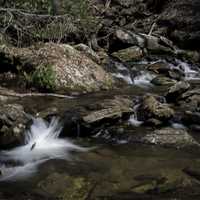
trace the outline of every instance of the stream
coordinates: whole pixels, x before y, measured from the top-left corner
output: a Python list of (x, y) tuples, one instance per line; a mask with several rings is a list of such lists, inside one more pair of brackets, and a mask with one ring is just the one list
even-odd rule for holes
[[(111, 91), (106, 91), (85, 95), (81, 95), (74, 98), (38, 97), (26, 97), (10, 101), (24, 106), (26, 113), (30, 113), (34, 121), (27, 131), (24, 145), (11, 149), (7, 149), (0, 152), (0, 199), (13, 200), (59, 199), (64, 200), (139, 200), (145, 199), (182, 200), (200, 199), (200, 183), (197, 175), (189, 174), (187, 169), (191, 168), (200, 173), (200, 150), (197, 148), (181, 149), (163, 147), (155, 145), (149, 145), (132, 142), (126, 134), (119, 134), (120, 128), (116, 125), (116, 137), (101, 131), (90, 137), (79, 137), (71, 139), (67, 138), (59, 137), (62, 127), (58, 118), (53, 117), (48, 122), (36, 115), (45, 108), (56, 107), (59, 111), (77, 108), (116, 95), (126, 95), (137, 101), (143, 95), (147, 93), (162, 95), (166, 90), (166, 86), (155, 86), (151, 82), (155, 75), (152, 71), (141, 71), (137, 74), (133, 73), (138, 70), (142, 65), (147, 64), (146, 62), (135, 63), (133, 68), (127, 68), (121, 65), (113, 72), (113, 76), (123, 80), (129, 84), (122, 89), (118, 89)], [(143, 121), (138, 120), (137, 116), (138, 102), (133, 109), (133, 113), (127, 121), (128, 127), (125, 133), (138, 134), (147, 134), (152, 132), (152, 128), (147, 126), (143, 125)], [(193, 85), (197, 84), (200, 77), (199, 71), (193, 68), (187, 63), (177, 60), (170, 67), (181, 70), (185, 75), (185, 80), (189, 81)], [(171, 122), (171, 127), (178, 129), (188, 129), (187, 125), (177, 122)], [(199, 135), (189, 129), (188, 132), (200, 141)]]

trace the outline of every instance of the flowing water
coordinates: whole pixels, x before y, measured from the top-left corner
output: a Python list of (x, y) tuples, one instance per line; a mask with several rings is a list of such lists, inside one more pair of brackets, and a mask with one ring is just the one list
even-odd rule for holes
[[(36, 172), (38, 165), (51, 159), (70, 159), (69, 152), (72, 151), (87, 151), (87, 149), (74, 144), (66, 139), (60, 139), (59, 137), (62, 127), (57, 118), (52, 118), (51, 122), (49, 123), (43, 119), (39, 118), (33, 118), (33, 123), (30, 128), (25, 134), (25, 140), (24, 145), (15, 148), (10, 150), (0, 152), (0, 158), (2, 165), (1, 167), (0, 165), (1, 173), (0, 181), (16, 180), (17, 179), (26, 178)], [(2, 163), (18, 163), (13, 166), (8, 166)]]

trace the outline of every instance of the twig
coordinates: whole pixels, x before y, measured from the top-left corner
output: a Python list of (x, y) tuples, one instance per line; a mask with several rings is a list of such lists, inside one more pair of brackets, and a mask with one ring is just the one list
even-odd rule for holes
[(6, 91), (5, 89), (1, 90), (3, 89), (0, 89), (0, 93), (1, 95), (10, 96), (24, 98), (24, 97), (33, 96), (43, 97), (47, 96), (61, 98), (67, 98), (72, 99), (76, 97), (73, 96), (65, 95), (53, 93), (17, 93), (13, 91)]
[(154, 22), (151, 27), (150, 31), (149, 31), (148, 35), (151, 36), (154, 29), (156, 25), (156, 23)]

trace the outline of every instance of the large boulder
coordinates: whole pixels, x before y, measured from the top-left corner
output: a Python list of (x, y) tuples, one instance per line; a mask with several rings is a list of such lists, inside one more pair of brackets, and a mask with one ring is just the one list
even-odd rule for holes
[(64, 44), (47, 43), (43, 44), (39, 44), (35, 46), (27, 48), (1, 48), (0, 50), (1, 54), (4, 54), (4, 57), (9, 59), (12, 64), (15, 65), (17, 61), (18, 68), (17, 69), (25, 75), (26, 80), (34, 86), (41, 88), (69, 91), (89, 92), (96, 91), (103, 89), (110, 89), (113, 85), (113, 81), (112, 76), (108, 73), (99, 65), (86, 55), (87, 53), (77, 50), (71, 46)]
[(145, 95), (147, 96), (144, 96), (142, 103), (138, 109), (138, 114), (139, 120), (144, 121), (147, 123), (150, 120), (157, 123), (158, 121), (156, 120), (159, 120), (163, 122), (165, 122), (174, 116), (174, 111), (168, 104), (158, 101), (159, 100), (155, 97), (150, 95)]

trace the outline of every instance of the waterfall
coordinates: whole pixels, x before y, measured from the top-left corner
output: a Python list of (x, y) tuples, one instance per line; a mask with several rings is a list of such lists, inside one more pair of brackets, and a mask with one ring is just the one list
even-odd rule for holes
[(1, 171), (0, 180), (5, 180), (6, 178), (21, 177), (25, 177), (35, 172), (38, 165), (50, 159), (69, 159), (69, 151), (85, 151), (89, 150), (74, 144), (67, 139), (58, 138), (62, 129), (62, 127), (57, 118), (52, 118), (50, 123), (41, 118), (34, 118), (33, 123), (30, 128), (30, 129), (25, 132), (25, 140), (24, 145), (15, 148), (7, 151), (0, 152), (0, 162), (5, 163), (9, 161), (19, 163), (21, 164), (18, 166), (7, 166), (3, 164), (0, 167), (0, 173)]

